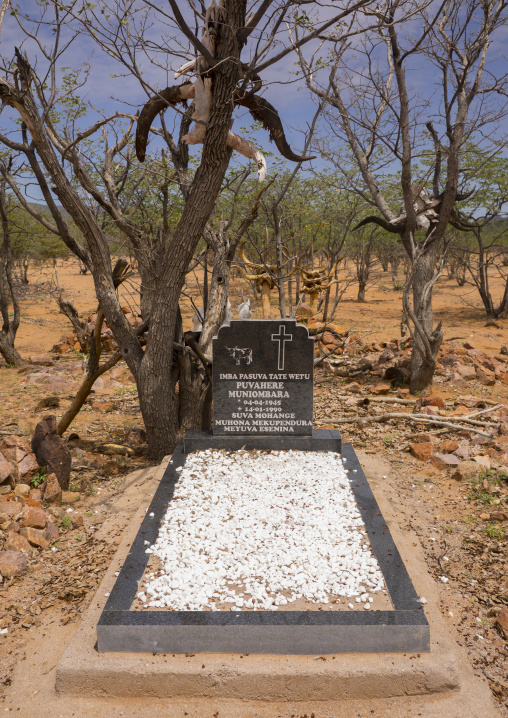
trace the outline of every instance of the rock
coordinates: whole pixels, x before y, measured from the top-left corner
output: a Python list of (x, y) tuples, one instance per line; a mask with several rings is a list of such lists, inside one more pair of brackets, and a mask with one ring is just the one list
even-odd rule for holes
[(70, 476), (71, 464), (71, 455), (69, 450), (63, 440), (56, 432), (56, 417), (53, 415), (48, 415), (38, 423), (34, 431), (32, 439), (32, 449), (37, 459), (38, 463), (41, 467), (46, 467), (47, 471), (55, 474), (62, 489), (68, 489)]
[(479, 455), (473, 457), (473, 461), (474, 461), (481, 466), (482, 466), (488, 470), (490, 470), (491, 466), (491, 461), (489, 456)]
[(71, 522), (72, 528), (76, 529), (84, 526), (84, 520), (82, 515), (80, 514), (73, 514), (71, 518)]
[(444, 470), (448, 467), (447, 466), (446, 462), (442, 459), (442, 455), (438, 454), (436, 455), (431, 457), (431, 462), (434, 467), (440, 470)]
[(22, 552), (10, 550), (8, 551), (0, 551), (0, 574), (5, 578), (11, 578), (21, 574), (28, 568), (28, 561), (26, 557)]
[(464, 349), (469, 350), (473, 350), (474, 348), (474, 346), (469, 342), (467, 341), (463, 343), (463, 345)]
[(30, 450), (30, 446), (24, 437), (11, 435), (5, 437), (0, 444), (0, 451), (4, 457), (11, 466), (11, 478), (15, 484), (19, 479), (19, 465)]
[(360, 384), (356, 382), (350, 382), (352, 383), (346, 385), (344, 388), (347, 391), (353, 393), (357, 393), (361, 392), (362, 388)]
[(467, 384), (466, 383), (464, 379), (459, 373), (455, 372), (453, 372), (450, 380), (455, 386), (459, 387), (463, 387)]
[(488, 513), (481, 513), (480, 515), (480, 519), (483, 520), (490, 520), (490, 514)]
[(472, 409), (477, 407), (479, 400), (477, 396), (470, 394), (465, 394), (459, 396), (454, 403), (456, 406), (461, 405)]
[(338, 334), (343, 334), (347, 333), (347, 329), (344, 327), (335, 323), (327, 323), (326, 326), (331, 330)]
[(508, 347), (506, 346), (502, 346), (500, 350), (500, 354), (504, 356), (508, 356)]
[(12, 474), (13, 470), (13, 466), (8, 462), (2, 453), (0, 453), (0, 483), (2, 483), (8, 479)]
[(25, 527), (20, 529), (20, 535), (25, 537), (32, 546), (43, 548), (48, 548), (50, 545), (50, 540), (47, 538), (45, 530), (29, 527)]
[(42, 503), (43, 497), (42, 491), (41, 490), (37, 488), (38, 489), (32, 489), (29, 494), (29, 498), (40, 503)]
[(335, 346), (338, 342), (337, 338), (330, 332), (326, 331), (321, 335), (321, 340), (323, 344), (328, 345), (332, 346), (331, 347)]
[(42, 498), (45, 503), (60, 503), (62, 495), (62, 490), (57, 478), (55, 474), (51, 472), (48, 476), (42, 486)]
[(497, 617), (495, 624), (505, 639), (508, 640), (508, 608), (504, 608)]
[(56, 365), (52, 357), (48, 354), (41, 354), (39, 355), (35, 355), (31, 356), (29, 360), (31, 364), (38, 366), (52, 367)]
[(437, 468), (441, 469), (455, 466), (455, 467), (459, 466), (461, 462), (459, 458), (452, 454), (446, 454), (436, 453), (431, 459), (431, 463)]
[(0, 525), (15, 519), (21, 514), (22, 510), (22, 505), (14, 501), (0, 503)]
[(434, 453), (434, 445), (430, 442), (423, 443), (416, 443), (410, 444), (410, 451), (412, 455), (416, 458), (421, 461), (426, 461), (430, 460)]
[(19, 532), (21, 527), (19, 523), (15, 521), (10, 521), (0, 525), (0, 528), (6, 532), (13, 531), (11, 532), (17, 533)]
[(62, 495), (61, 500), (63, 504), (72, 504), (78, 502), (82, 496), (79, 492), (67, 491), (62, 491)]
[(443, 453), (448, 454), (455, 452), (459, 447), (459, 443), (452, 440), (444, 440), (440, 445), (440, 449)]
[(26, 455), (18, 465), (18, 469), (20, 478), (24, 477), (31, 472), (37, 471), (39, 467), (35, 455), (31, 452)]
[(58, 539), (60, 535), (59, 530), (54, 522), (48, 521), (45, 531), (45, 535), (49, 542), (52, 543)]
[(450, 416), (464, 416), (469, 414), (472, 413), (471, 410), (464, 406), (460, 405), (459, 404), (451, 413), (450, 411)]
[(46, 514), (42, 508), (30, 507), (21, 522), (22, 527), (45, 528), (46, 524)]
[(468, 380), (476, 379), (476, 371), (474, 367), (470, 366), (457, 366), (456, 371), (463, 379)]
[(107, 444), (102, 444), (96, 447), (94, 451), (107, 455), (113, 455), (134, 456), (136, 452), (130, 447), (118, 444), (109, 443)]
[(479, 464), (472, 460), (470, 461), (462, 461), (459, 466), (459, 469), (465, 478), (475, 477), (481, 472), (482, 468)]
[(306, 317), (311, 317), (314, 313), (312, 308), (309, 304), (305, 303), (301, 303), (298, 309), (296, 314), (298, 319), (299, 318)]
[(22, 552), (26, 554), (31, 555), (32, 551), (29, 543), (26, 538), (13, 531), (7, 531), (7, 538), (3, 547), (5, 551), (15, 551)]
[(384, 384), (372, 387), (371, 392), (372, 395), (379, 396), (386, 395), (390, 392), (391, 388), (390, 385), (382, 385)]
[(421, 413), (427, 415), (434, 416), (438, 416), (440, 411), (436, 408), (432, 406), (425, 406), (421, 408)]
[(487, 386), (491, 386), (495, 384), (496, 380), (494, 372), (489, 369), (482, 367), (478, 366), (476, 371), (479, 381), (483, 384)]
[(436, 406), (436, 407), (444, 409), (446, 406), (444, 401), (441, 397), (437, 396), (431, 396), (423, 399), (423, 406)]
[(424, 443), (433, 442), (434, 437), (431, 434), (427, 433), (420, 433), (415, 436), (415, 443)]
[(466, 460), (470, 458), (471, 454), (469, 443), (466, 441), (462, 441), (454, 452), (457, 456), (463, 460)]
[(504, 511), (495, 511), (490, 513), (490, 520), (495, 521), (501, 522), (508, 521), (508, 512)]
[(28, 497), (30, 492), (30, 486), (26, 484), (20, 483), (22, 484), (17, 484), (14, 488), (14, 494), (18, 496), (24, 497)]
[(508, 451), (508, 435), (502, 435), (498, 437), (493, 441), (493, 443), (494, 447), (498, 450), (503, 452), (504, 451)]
[(115, 408), (115, 404), (112, 402), (93, 401), (92, 405), (92, 409), (96, 411), (100, 411), (109, 412), (113, 411)]

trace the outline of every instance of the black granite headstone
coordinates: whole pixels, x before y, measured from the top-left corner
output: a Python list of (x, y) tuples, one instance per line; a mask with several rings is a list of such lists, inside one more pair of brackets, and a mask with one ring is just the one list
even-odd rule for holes
[(213, 435), (247, 435), (312, 436), (314, 340), (308, 336), (308, 329), (294, 320), (233, 320), (230, 326), (222, 326), (213, 342)]

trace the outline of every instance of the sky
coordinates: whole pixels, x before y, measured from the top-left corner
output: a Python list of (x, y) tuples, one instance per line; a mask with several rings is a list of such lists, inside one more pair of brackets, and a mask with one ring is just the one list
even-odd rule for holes
[[(134, 112), (145, 103), (147, 96), (137, 79), (128, 74), (119, 61), (109, 56), (84, 32), (80, 32), (58, 62), (60, 76), (70, 68), (81, 68), (90, 63), (90, 73), (85, 87), (79, 90), (79, 94), (92, 105), (107, 115), (119, 111)], [(296, 77), (296, 56), (292, 53), (263, 72), (263, 94), (279, 111), (289, 143), (296, 152), (301, 151), (303, 144), (303, 132), (311, 121), (316, 109), (316, 104), (301, 78)], [(139, 56), (139, 65), (145, 79), (152, 88), (162, 89), (168, 85), (180, 83), (161, 65), (168, 64), (174, 71), (182, 62), (182, 58), (168, 53), (165, 49), (184, 50), (187, 44), (184, 38), (165, 23), (163, 15), (158, 15), (142, 0), (97, 0), (97, 7), (120, 7), (129, 3), (140, 10), (148, 10), (149, 21), (145, 33), (146, 43), (165, 47), (164, 52), (151, 52), (152, 62), (144, 55)], [(27, 52), (30, 61), (40, 74), (46, 64), (39, 43), (49, 49), (54, 39), (52, 24), (35, 25), (26, 22), (24, 27), (34, 34), (31, 38), (20, 28), (14, 17), (7, 15), (2, 31), (0, 50), (2, 56), (8, 60), (13, 57), (15, 46), (20, 47)], [(408, 79), (411, 93), (423, 97), (430, 117), (437, 110), (436, 69), (408, 59)], [(498, 73), (508, 69), (504, 53), (508, 32), (505, 25), (495, 38), (488, 52)], [(23, 0), (18, 4), (23, 13), (37, 18), (41, 10), (41, 3), (36, 0)], [(249, 114), (241, 108), (236, 108), (234, 130), (250, 125), (252, 121)], [(327, 18), (337, 11), (338, 2), (314, 3), (322, 18)], [(254, 142), (277, 154), (276, 148), (268, 142), (268, 132), (260, 131), (253, 136)], [(9, 127), (17, 114), (7, 107), (0, 118), (0, 127)], [(80, 131), (97, 120), (97, 114), (91, 110), (78, 122)], [(166, 111), (165, 119), (170, 130), (178, 116), (171, 108)], [(170, 5), (165, 0), (154, 0), (155, 5), (167, 13)], [(319, 170), (328, 166), (325, 160), (317, 159), (312, 166)], [(287, 45), (287, 33), (285, 29), (280, 33), (280, 42)], [(315, 43), (309, 43), (305, 51), (307, 56), (315, 47)], [(352, 40), (353, 50), (360, 47), (359, 38)], [(158, 140), (154, 138), (148, 148), (152, 150), (157, 146)], [(63, 32), (63, 40), (70, 38), (70, 29)], [(38, 191), (32, 190), (33, 199), (40, 201)], [(268, 158), (268, 177), (274, 161)], [(79, 2), (69, 0), (75, 10), (80, 6)], [(251, 48), (247, 47), (242, 57), (248, 56)], [(195, 147), (191, 150), (195, 154), (201, 150)], [(185, 7), (187, 3), (179, 3), (179, 7)], [(407, 32), (411, 34), (411, 22)]]

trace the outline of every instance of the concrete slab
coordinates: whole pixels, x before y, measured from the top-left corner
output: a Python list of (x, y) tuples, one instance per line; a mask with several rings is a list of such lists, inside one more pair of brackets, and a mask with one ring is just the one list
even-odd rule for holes
[[(367, 612), (303, 610), (275, 611), (219, 611), (133, 610), (133, 604), (149, 559), (146, 549), (147, 543), (154, 543), (186, 458), (182, 445), (177, 447), (141, 525), (97, 626), (98, 650), (102, 652), (203, 653), (281, 654), (285, 655), (394, 652), (421, 652), (430, 650), (429, 626), (421, 603), (351, 444), (344, 444), (342, 448), (345, 469), (349, 472), (350, 484), (386, 585), (393, 609), (387, 610), (372, 610)], [(224, 442), (232, 437), (213, 437)], [(282, 448), (286, 439), (279, 439)]]
[[(202, 654), (197, 655), (137, 653), (99, 653), (96, 648), (96, 626), (109, 593), (115, 584), (115, 574), (124, 563), (137, 529), (145, 515), (148, 502), (144, 502), (128, 530), (106, 575), (72, 642), (62, 656), (56, 672), (56, 688), (60, 693), (89, 696), (169, 698), (175, 700), (224, 700), (259, 701), (324, 702), (386, 699), (397, 696), (449, 694), (460, 689), (460, 678), (457, 658), (458, 648), (447, 633), (439, 612), (429, 604), (427, 613), (431, 631), (430, 651), (426, 653), (398, 654), (393, 653), (314, 655), (266, 655)], [(432, 580), (421, 567), (414, 564), (411, 550), (398, 533), (395, 524), (390, 527), (403, 551), (404, 565), (417, 576), (419, 590), (429, 597), (432, 592)], [(482, 701), (490, 695), (487, 688)], [(252, 715), (241, 711), (235, 715)], [(167, 466), (167, 462), (160, 469), (161, 474)]]

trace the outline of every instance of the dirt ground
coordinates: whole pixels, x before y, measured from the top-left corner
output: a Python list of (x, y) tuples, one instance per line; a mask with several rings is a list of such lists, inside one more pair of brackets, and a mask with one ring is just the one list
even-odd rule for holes
[[(0, 709), (26, 716), (16, 705), (37, 700), (37, 674), (44, 676), (54, 670), (59, 646), (68, 644), (108, 565), (128, 522), (141, 503), (146, 483), (153, 469), (142, 456), (104, 456), (98, 453), (90, 462), (90, 450), (104, 442), (120, 441), (127, 431), (142, 424), (135, 387), (125, 374), (117, 373), (115, 380), (107, 379), (95, 388), (94, 399), (113, 404), (106, 410), (86, 405), (69, 429), (80, 435), (82, 443), (74, 448), (72, 482), (82, 495), (78, 504), (62, 509), (57, 517), (62, 535), (53, 550), (34, 550), (27, 575), (0, 583), (0, 632), (0, 675)], [(488, 684), (499, 705), (499, 715), (508, 716), (508, 644), (495, 627), (492, 596), (499, 605), (508, 605), (508, 561), (505, 528), (484, 518), (493, 505), (506, 511), (506, 485), (493, 499), (471, 482), (453, 479), (451, 470), (443, 471), (408, 454), (408, 445), (423, 430), (405, 423), (339, 424), (344, 438), (368, 454), (380, 455), (393, 467), (388, 481), (400, 513), (399, 527), (415, 533), (425, 549), (428, 568), (440, 588), (441, 602), (439, 608), (456, 640), (466, 649), (474, 672)], [(59, 395), (58, 415), (68, 406), (81, 375), (81, 356), (70, 352), (57, 361), (64, 377), (60, 390), (51, 384), (37, 383), (0, 362), (0, 434), (29, 435), (43, 414), (34, 411), (39, 400), (48, 395)], [(435, 318), (444, 322), (445, 338), (459, 343), (467, 341), (488, 355), (498, 355), (503, 344), (508, 344), (507, 320), (488, 326), (474, 291), (442, 278), (434, 291)], [(53, 268), (47, 267), (33, 272), (22, 297), (22, 320), (16, 345), (23, 358), (49, 351), (62, 335), (71, 333), (68, 320), (60, 313), (50, 291), (54, 286)], [(401, 292), (392, 290), (391, 275), (379, 272), (367, 292), (366, 303), (358, 305), (354, 286), (347, 292), (333, 320), (379, 343), (400, 336)], [(346, 380), (328, 376), (321, 369), (316, 372), (315, 426), (333, 425), (333, 418), (342, 416)], [(93, 313), (96, 308), (92, 277), (80, 275), (76, 262), (58, 262), (59, 282), (82, 316)], [(508, 406), (508, 385), (498, 381), (491, 387), (473, 381), (464, 389), (438, 378), (433, 391), (451, 405), (464, 393)], [(255, 317), (260, 315), (260, 307), (245, 284), (236, 280), (230, 293), (234, 314), (243, 292), (252, 299)], [(122, 301), (136, 307), (136, 282), (123, 289)], [(85, 525), (74, 530), (65, 519), (79, 512)], [(184, 311), (185, 328), (190, 328), (193, 309), (188, 301)], [(364, 395), (378, 381), (372, 377), (361, 382)], [(194, 279), (190, 276), (189, 291), (200, 306)], [(457, 437), (445, 431), (434, 431), (437, 440)]]

